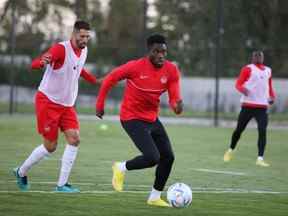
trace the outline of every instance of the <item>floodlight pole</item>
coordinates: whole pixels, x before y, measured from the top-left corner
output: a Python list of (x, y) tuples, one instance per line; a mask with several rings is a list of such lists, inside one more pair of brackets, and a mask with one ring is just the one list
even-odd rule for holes
[(145, 41), (147, 34), (147, 13), (148, 5), (147, 0), (142, 0), (142, 14), (142, 28), (140, 32), (139, 41), (139, 56), (141, 56), (145, 55), (146, 49), (146, 45)]
[(9, 44), (10, 50), (10, 89), (9, 108), (9, 114), (12, 115), (14, 111), (14, 98), (15, 80), (14, 61), (15, 50), (15, 46), (16, 40), (15, 36), (16, 18), (16, 4), (15, 0), (11, 0), (11, 9), (12, 9), (11, 13), (12, 23), (10, 35), (10, 46)]
[(224, 33), (223, 22), (223, 0), (218, 0), (217, 7), (217, 26), (216, 45), (216, 61), (215, 80), (215, 86), (214, 115), (214, 126), (218, 128), (219, 122), (219, 76), (223, 69), (222, 58), (222, 50), (223, 42), (222, 37)]

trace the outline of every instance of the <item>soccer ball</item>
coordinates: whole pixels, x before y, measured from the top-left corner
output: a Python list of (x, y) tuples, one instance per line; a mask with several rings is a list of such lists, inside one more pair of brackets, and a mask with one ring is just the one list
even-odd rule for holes
[(181, 208), (186, 207), (190, 205), (192, 201), (192, 192), (191, 188), (187, 185), (183, 183), (175, 183), (169, 187), (167, 193), (167, 199), (172, 207), (179, 208)]

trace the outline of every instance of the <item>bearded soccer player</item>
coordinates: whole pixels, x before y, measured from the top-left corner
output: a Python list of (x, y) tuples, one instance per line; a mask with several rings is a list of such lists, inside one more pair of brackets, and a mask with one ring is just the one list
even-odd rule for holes
[(43, 136), (43, 143), (34, 149), (30, 155), (21, 166), (14, 169), (14, 173), (16, 177), (18, 186), (21, 190), (25, 191), (29, 189), (27, 174), (31, 168), (45, 157), (50, 155), (56, 150), (58, 137), (58, 128), (64, 133), (67, 143), (62, 158), (59, 179), (56, 188), (56, 192), (79, 192), (78, 188), (74, 187), (67, 182), (74, 162), (76, 158), (80, 142), (79, 127), (79, 123), (74, 105), (78, 92), (78, 81), (80, 76), (92, 84), (96, 84), (96, 79), (91, 73), (84, 69), (84, 65), (87, 57), (87, 43), (90, 37), (90, 25), (84, 21), (75, 21), (74, 28), (72, 34), (71, 39), (66, 41), (61, 42), (54, 45), (45, 53), (39, 57), (33, 60), (31, 65), (32, 69), (41, 69), (46, 67), (45, 72), (35, 97), (35, 107), (37, 120), (38, 132)]
[(112, 185), (116, 191), (122, 191), (123, 187), (125, 172), (128, 171), (148, 168), (156, 166), (155, 181), (151, 192), (147, 202), (150, 205), (162, 206), (164, 207), (169, 206), (167, 202), (161, 199), (161, 193), (163, 190), (170, 173), (174, 159), (174, 155), (169, 138), (162, 124), (158, 118), (160, 97), (164, 92), (168, 91), (169, 101), (171, 108), (176, 114), (180, 114), (183, 110), (183, 106), (180, 94), (180, 89), (179, 85), (180, 79), (180, 72), (176, 66), (165, 58), (167, 54), (167, 46), (165, 37), (159, 34), (154, 34), (147, 38), (148, 55), (137, 60), (133, 60), (116, 68), (106, 76), (100, 89), (97, 100), (96, 109), (96, 114), (100, 119), (104, 114), (104, 110), (105, 98), (112, 86), (121, 80), (126, 80), (126, 85), (120, 113), (120, 118), (122, 126), (137, 147), (141, 154), (130, 160), (119, 162), (115, 162), (112, 167), (113, 172)]
[(256, 161), (256, 165), (264, 167), (270, 166), (270, 164), (264, 161), (264, 154), (266, 143), (266, 132), (268, 121), (268, 116), (267, 111), (268, 107), (274, 103), (275, 98), (275, 94), (273, 89), (272, 80), (272, 73), (271, 68), (264, 65), (264, 55), (262, 51), (254, 51), (252, 54), (252, 63), (242, 68), (240, 75), (236, 82), (236, 88), (242, 95), (241, 99), (242, 107), (239, 115), (238, 120), (237, 126), (233, 133), (231, 140), (230, 148), (225, 152), (224, 157), (224, 161), (227, 162), (231, 160), (233, 156), (234, 151), (242, 133), (245, 129), (249, 121), (253, 118), (255, 118), (257, 123), (258, 129), (258, 156)]

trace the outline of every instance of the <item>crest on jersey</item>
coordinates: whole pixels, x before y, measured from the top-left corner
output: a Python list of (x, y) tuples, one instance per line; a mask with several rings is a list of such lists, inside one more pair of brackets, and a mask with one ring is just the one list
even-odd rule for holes
[(166, 84), (168, 79), (167, 78), (166, 76), (162, 76), (160, 80), (160, 81), (162, 84)]
[(44, 130), (46, 133), (50, 132), (51, 128), (48, 126), (46, 126), (45, 128), (44, 126)]

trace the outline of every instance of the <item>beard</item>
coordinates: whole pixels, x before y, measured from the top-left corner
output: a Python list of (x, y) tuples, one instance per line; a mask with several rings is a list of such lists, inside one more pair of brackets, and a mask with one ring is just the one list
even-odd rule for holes
[(78, 48), (83, 49), (86, 47), (87, 43), (84, 42), (76, 41)]

